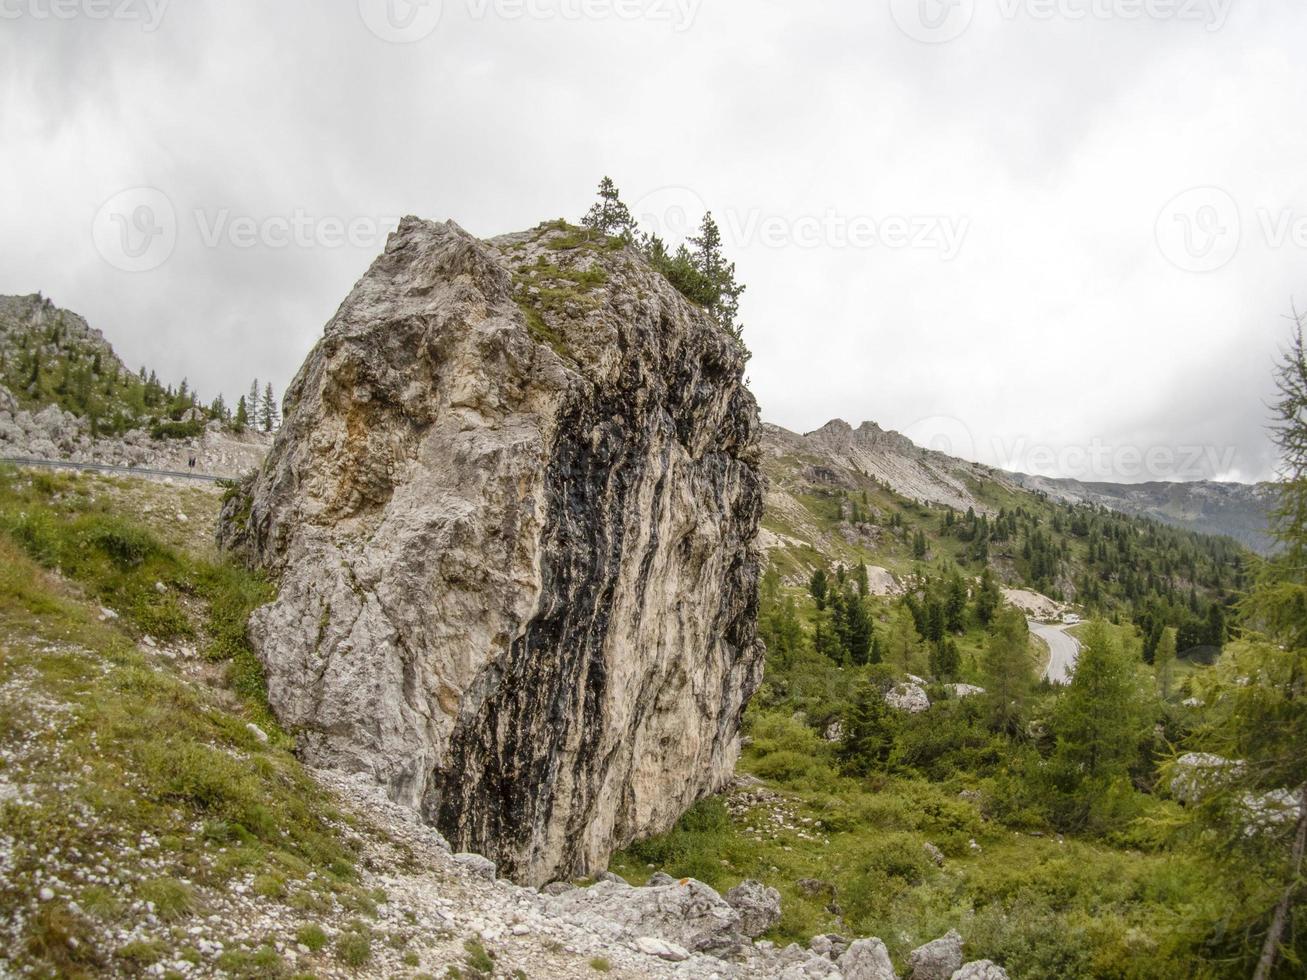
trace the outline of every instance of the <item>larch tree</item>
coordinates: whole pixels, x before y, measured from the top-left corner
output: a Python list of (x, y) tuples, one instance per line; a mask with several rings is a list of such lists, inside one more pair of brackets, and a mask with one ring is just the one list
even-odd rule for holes
[(1207, 752), (1237, 763), (1224, 769), (1225, 778), (1213, 780), (1192, 812), (1191, 832), (1201, 853), (1219, 862), (1235, 933), (1244, 938), (1254, 980), (1299, 976), (1307, 959), (1307, 890), (1304, 879), (1307, 844), (1307, 623), (1307, 359), (1303, 338), (1304, 318), (1295, 314), (1295, 330), (1277, 371), (1278, 399), (1274, 406), (1273, 434), (1281, 456), (1281, 479), (1271, 528), (1279, 551), (1258, 563), (1254, 584), (1241, 605), (1242, 637), (1227, 647), (1219, 662), (1195, 687), (1207, 707), (1203, 722), (1185, 747), (1190, 751)]
[(1012, 735), (1019, 731), (1034, 675), (1029, 639), (1029, 631), (1024, 615), (1015, 607), (1007, 606), (997, 610), (992, 617), (991, 629), (984, 648), (981, 665), (986, 680), (987, 694), (991, 707), (991, 724), (994, 729)]

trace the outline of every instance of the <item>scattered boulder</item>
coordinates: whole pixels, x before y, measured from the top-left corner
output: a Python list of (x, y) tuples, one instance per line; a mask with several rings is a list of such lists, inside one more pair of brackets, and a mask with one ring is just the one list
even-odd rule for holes
[(983, 695), (986, 693), (986, 689), (974, 685), (958, 683), (945, 685), (955, 699), (963, 699), (971, 697)]
[(844, 954), (850, 945), (850, 941), (845, 937), (833, 933), (815, 936), (810, 942), (809, 947), (813, 952), (826, 957), (834, 961)]
[(570, 882), (564, 881), (556, 881), (547, 884), (540, 889), (541, 893), (547, 896), (556, 896), (571, 891), (576, 890), (578, 886)]
[(725, 901), (740, 913), (740, 932), (751, 938), (757, 938), (777, 923), (781, 917), (781, 897), (778, 891), (755, 880), (745, 880), (725, 894)]
[(656, 871), (650, 877), (646, 884), (647, 887), (660, 887), (675, 884), (677, 880), (664, 872), (660, 871)]
[(842, 721), (834, 721), (827, 725), (823, 734), (824, 740), (830, 743), (838, 743), (843, 741), (844, 735), (844, 727)]
[(1186, 805), (1198, 803), (1212, 789), (1229, 779), (1238, 778), (1244, 768), (1242, 763), (1209, 753), (1186, 753), (1178, 758), (1173, 767), (1170, 788), (1175, 799)]
[(778, 980), (838, 980), (844, 976), (839, 968), (827, 958), (794, 944), (790, 944), (775, 957)]
[(265, 744), (269, 742), (270, 738), (267, 732), (254, 723), (251, 722), (246, 724), (246, 730), (258, 741)]
[(953, 974), (962, 967), (962, 938), (956, 930), (950, 930), (945, 936), (917, 948), (909, 954), (910, 972), (910, 980), (951, 980)]
[(691, 955), (689, 951), (680, 946), (655, 937), (643, 936), (636, 939), (633, 944), (634, 948), (643, 953), (671, 962), (679, 962), (689, 959)]
[(608, 881), (600, 882), (590, 887), (565, 892), (549, 899), (549, 906), (558, 913), (583, 925), (599, 917), (623, 926), (633, 937), (655, 937), (696, 952), (708, 950), (712, 947), (733, 946), (740, 934), (741, 914), (709, 886), (695, 879), (685, 879), (669, 885), (639, 888)]
[(16, 399), (8, 389), (0, 384), (0, 412), (4, 412), (12, 416), (18, 412), (18, 404)]
[(945, 855), (937, 846), (929, 842), (923, 843), (923, 849), (932, 862), (936, 865), (942, 867), (945, 862)]
[(604, 871), (597, 877), (597, 881), (603, 881), (617, 883), (625, 885), (629, 884), (624, 878), (610, 871)]
[(852, 943), (838, 961), (838, 965), (845, 980), (897, 980), (897, 976), (885, 945), (880, 939), (859, 939)]
[(966, 964), (952, 974), (951, 980), (1009, 980), (1007, 972), (1001, 967), (988, 960), (981, 960)]
[(454, 855), (453, 860), (457, 863), (473, 873), (490, 881), (495, 881), (497, 870), (495, 863), (489, 859), (481, 855), (473, 853), (461, 853)]
[(908, 681), (896, 685), (884, 694), (884, 701), (897, 710), (913, 714), (925, 712), (930, 708), (930, 702), (924, 687), (912, 681)]

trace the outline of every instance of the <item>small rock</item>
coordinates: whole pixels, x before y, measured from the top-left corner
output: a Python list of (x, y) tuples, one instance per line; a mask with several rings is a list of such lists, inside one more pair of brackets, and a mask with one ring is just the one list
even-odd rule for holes
[(676, 883), (676, 879), (661, 871), (656, 871), (649, 879), (647, 883), (647, 887), (661, 887), (674, 884)]
[(966, 964), (954, 972), (950, 980), (1009, 980), (1007, 972), (1001, 967), (988, 960), (982, 960)]
[(797, 881), (796, 886), (800, 892), (810, 897), (816, 897), (822, 895), (834, 896), (835, 889), (832, 883), (813, 878), (805, 878)]
[(945, 864), (945, 856), (941, 850), (932, 843), (927, 842), (923, 844), (923, 849), (932, 862), (941, 867)]
[(951, 929), (945, 936), (917, 948), (909, 954), (910, 976), (911, 980), (951, 980), (954, 973), (962, 968), (962, 940), (960, 934)]
[(691, 954), (681, 946), (653, 937), (639, 937), (634, 941), (633, 945), (639, 952), (671, 962), (681, 962), (689, 959)]
[(262, 743), (268, 743), (270, 739), (268, 734), (259, 726), (251, 722), (246, 724), (246, 730)]
[(43, 902), (47, 902), (52, 901), (55, 897), (55, 893), (50, 887), (46, 886), (41, 888), (39, 892), (39, 899)]
[(550, 896), (555, 896), (574, 890), (578, 887), (570, 882), (564, 881), (556, 881), (547, 884), (540, 889), (541, 893)]
[(610, 871), (605, 871), (597, 877), (596, 881), (607, 881), (625, 885), (629, 884), (624, 878)]
[(469, 853), (454, 854), (453, 860), (473, 873), (490, 881), (494, 881), (496, 877), (496, 866), (494, 862), (481, 855)]
[(119, 614), (115, 611), (106, 607), (100, 607), (100, 621), (105, 622), (115, 621), (119, 619)]
[(161, 595), (167, 593), (167, 587), (160, 581), (156, 581), (154, 588), (156, 592)]
[(810, 949), (814, 952), (827, 957), (835, 961), (846, 952), (850, 945), (850, 941), (841, 935), (831, 933), (815, 936), (810, 943)]

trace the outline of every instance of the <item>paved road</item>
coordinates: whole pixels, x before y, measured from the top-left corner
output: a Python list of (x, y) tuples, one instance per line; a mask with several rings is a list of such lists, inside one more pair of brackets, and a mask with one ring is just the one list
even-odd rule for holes
[(1043, 624), (1029, 620), (1030, 631), (1043, 640), (1050, 650), (1051, 656), (1044, 676), (1054, 684), (1069, 684), (1080, 649), (1080, 642), (1065, 632), (1066, 627)]
[(0, 462), (25, 467), (66, 468), (87, 471), (110, 473), (117, 473), (135, 476), (164, 477), (210, 483), (217, 482), (222, 478), (210, 475), (191, 472), (160, 470), (138, 467), (115, 466), (106, 464), (40, 460), (33, 459), (0, 457)]

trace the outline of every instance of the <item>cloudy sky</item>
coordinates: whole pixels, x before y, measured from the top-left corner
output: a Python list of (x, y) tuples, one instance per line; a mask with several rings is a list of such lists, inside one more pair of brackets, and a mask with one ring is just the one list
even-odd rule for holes
[(1307, 58), (1307, 4), (1294, 0), (408, 0), (0, 0), (0, 293), (42, 292), (102, 329), (128, 362), (232, 398), (256, 375), (282, 389), (399, 214), (452, 219), (485, 236), (584, 213), (600, 175), (611, 174), (643, 223), (673, 238), (711, 207), (748, 288), (743, 305), (753, 386), (768, 420), (805, 431), (836, 417), (873, 420), (960, 455), (1028, 471), (1099, 479), (1269, 477), (1275, 457), (1264, 435), (1271, 371), (1293, 301), (1307, 308)]

